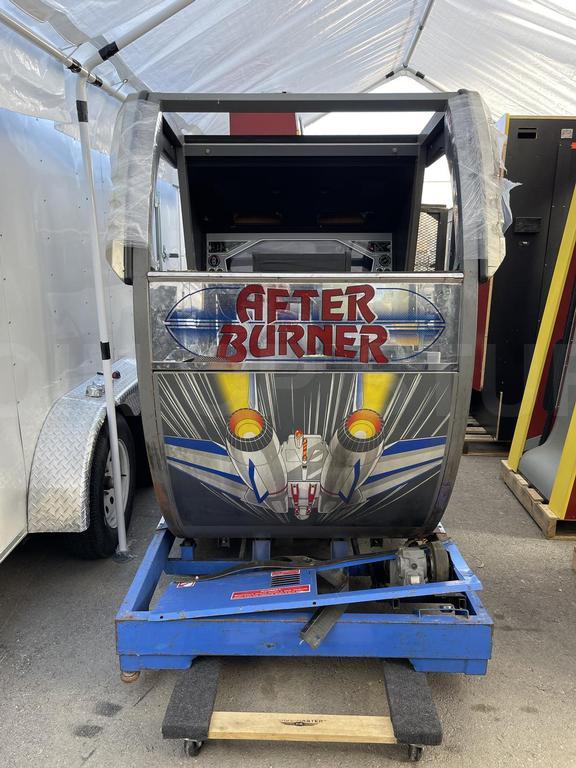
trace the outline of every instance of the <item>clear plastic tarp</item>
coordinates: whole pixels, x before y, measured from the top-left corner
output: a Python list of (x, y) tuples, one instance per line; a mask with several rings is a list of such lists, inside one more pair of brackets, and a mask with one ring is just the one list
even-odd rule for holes
[[(197, 0), (113, 57), (115, 72), (110, 61), (100, 69), (114, 81), (128, 80), (124, 91), (147, 89), (161, 91), (231, 92), (361, 92), (371, 90), (405, 63), (443, 90), (469, 89), (480, 92), (494, 117), (506, 112), (528, 114), (576, 114), (576, 94), (573, 63), (576, 59), (576, 18), (574, 0), (434, 0), (353, 0), (229, 0), (222, 2)], [(117, 36), (134, 24), (171, 3), (141, 0), (0, 0), (0, 7), (14, 13), (47, 38), (68, 41), (71, 50), (80, 45), (79, 57)], [(30, 67), (14, 50), (3, 50), (3, 72), (12, 60), (13, 99), (19, 99), (19, 79), (46, 85), (47, 99), (53, 86), (48, 69)], [(10, 96), (0, 78), (0, 106), (10, 107)], [(429, 8), (421, 36), (417, 29)]]
[(423, 73), (444, 90), (450, 91), (464, 88), (480, 92), (494, 117), (504, 113), (517, 114), (556, 115), (576, 113), (575, 63), (576, 59), (576, 0), (440, 0), (436, 0), (409, 64)]
[[(420, 71), (430, 86), (449, 91), (464, 89), (479, 91), (493, 117), (505, 112), (531, 114), (576, 114), (573, 62), (576, 58), (576, 17), (573, 0), (485, 0), (481, 4), (470, 0), (314, 0), (233, 0), (218, 3), (197, 0), (122, 50), (97, 70), (107, 83), (124, 95), (143, 89), (184, 92), (361, 92), (376, 89), (391, 73)], [(79, 61), (85, 61), (95, 50), (158, 11), (171, 5), (170, 0), (12, 0), (0, 0), (0, 8)], [(55, 121), (63, 131), (75, 135), (74, 75), (22, 37), (0, 24), (0, 107)], [(90, 124), (95, 148), (109, 152), (113, 119), (119, 103), (92, 87), (90, 91)], [(185, 115), (190, 131), (226, 132), (226, 115)], [(146, 239), (147, 222), (136, 222), (129, 233), (119, 221), (118, 242), (140, 243)], [(506, 196), (510, 190), (495, 183), (492, 192)], [(493, 239), (491, 272), (498, 260), (496, 243)], [(150, 190), (149, 168), (145, 169), (147, 183), (140, 188)], [(316, 116), (302, 115), (305, 124)]]
[[(0, 107), (25, 115), (53, 121), (61, 131), (78, 138), (76, 106), (76, 92), (77, 76), (65, 68), (61, 63), (16, 32), (6, 27), (0, 22)], [(115, 117), (121, 102), (97, 88), (89, 87), (89, 106), (91, 141), (94, 149), (109, 153)], [(30, 16), (20, 11), (8, 0), (0, 0), (0, 11), (5, 10), (13, 18), (68, 55), (78, 55), (67, 39), (58, 34), (50, 25), (38, 22)], [(107, 65), (107, 73), (112, 83), (118, 82), (118, 78), (111, 65)]]

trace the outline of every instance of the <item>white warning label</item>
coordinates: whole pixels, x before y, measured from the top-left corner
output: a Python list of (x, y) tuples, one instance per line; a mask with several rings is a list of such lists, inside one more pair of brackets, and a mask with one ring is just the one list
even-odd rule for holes
[(280, 596), (296, 594), (309, 593), (311, 588), (309, 584), (305, 584), (301, 585), (297, 585), (280, 587), (276, 587), (253, 590), (237, 591), (232, 593), (230, 599), (235, 600)]

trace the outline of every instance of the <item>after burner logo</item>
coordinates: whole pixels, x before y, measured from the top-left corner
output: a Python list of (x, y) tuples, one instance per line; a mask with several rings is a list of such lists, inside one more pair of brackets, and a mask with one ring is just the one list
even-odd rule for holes
[(317, 360), (321, 358), (342, 362), (385, 365), (390, 362), (414, 357), (432, 345), (444, 331), (445, 323), (443, 316), (431, 301), (418, 293), (409, 289), (366, 284), (352, 285), (250, 284), (246, 285), (212, 285), (201, 287), (182, 298), (169, 312), (165, 321), (166, 328), (178, 343), (196, 357), (215, 359), (232, 363), (260, 360)]

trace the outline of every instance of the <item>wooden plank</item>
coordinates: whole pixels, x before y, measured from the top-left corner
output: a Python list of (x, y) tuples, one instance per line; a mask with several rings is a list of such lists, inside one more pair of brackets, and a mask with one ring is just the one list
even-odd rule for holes
[(573, 551), (572, 562), (572, 570), (576, 572), (576, 544)]
[(543, 498), (528, 482), (523, 476), (512, 470), (508, 461), (504, 459), (501, 463), (501, 476), (504, 482), (541, 529), (546, 539), (557, 539), (572, 540), (576, 539), (576, 521), (560, 519), (552, 512)]
[[(504, 482), (524, 507), (539, 526), (543, 532), (546, 538), (553, 538), (555, 531), (555, 522), (556, 518), (547, 509), (543, 499), (529, 484), (521, 475), (511, 470), (507, 460), (502, 460), (502, 478)], [(545, 511), (541, 507), (546, 507)]]
[(208, 737), (212, 739), (230, 739), (276, 741), (297, 741), (394, 744), (396, 740), (390, 718), (382, 716), (339, 715), (216, 711), (212, 715)]

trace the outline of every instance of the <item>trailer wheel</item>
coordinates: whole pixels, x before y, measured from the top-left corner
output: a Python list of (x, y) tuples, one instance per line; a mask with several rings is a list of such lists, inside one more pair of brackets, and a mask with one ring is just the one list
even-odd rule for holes
[[(117, 528), (117, 516), (118, 504), (113, 487), (111, 454), (106, 423), (100, 431), (93, 454), (90, 479), (90, 523), (88, 529), (81, 533), (68, 534), (68, 547), (75, 555), (87, 559), (105, 558), (114, 554), (118, 543)], [(135, 484), (135, 449), (133, 437), (127, 422), (122, 415), (117, 414), (117, 420), (124, 514), (127, 529), (131, 518)]]

